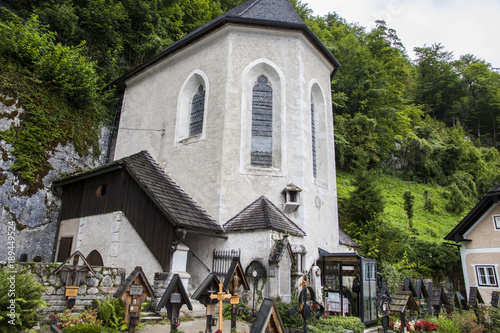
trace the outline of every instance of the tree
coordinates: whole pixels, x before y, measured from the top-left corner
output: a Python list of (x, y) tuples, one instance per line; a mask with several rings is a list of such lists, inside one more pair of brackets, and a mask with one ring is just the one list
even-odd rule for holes
[(358, 167), (356, 174), (354, 183), (355, 189), (351, 194), (346, 204), (346, 214), (349, 221), (347, 232), (357, 240), (361, 234), (368, 234), (376, 231), (376, 218), (384, 211), (384, 204), (381, 191), (374, 182), (375, 176), (373, 172), (368, 171), (363, 167)]
[(413, 210), (414, 202), (414, 195), (408, 190), (403, 193), (404, 204), (404, 208), (406, 212), (408, 218), (410, 230), (411, 229), (413, 228), (413, 218), (414, 214)]
[(451, 64), (453, 57), (453, 53), (444, 50), (444, 46), (440, 44), (434, 44), (430, 46), (418, 47), (414, 48), (417, 58), (416, 63), (415, 94), (415, 103), (426, 105), (428, 113), (437, 119), (450, 123), (452, 122), (450, 115), (452, 111), (452, 107), (459, 99), (462, 93), (459, 76)]

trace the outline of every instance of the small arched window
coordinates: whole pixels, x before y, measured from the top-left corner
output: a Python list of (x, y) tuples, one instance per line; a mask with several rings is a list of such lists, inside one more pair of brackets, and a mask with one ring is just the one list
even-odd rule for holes
[(272, 149), (273, 144), (272, 140), (273, 126), (273, 91), (267, 79), (263, 74), (257, 80), (257, 82), (253, 88), (252, 101), (252, 129), (251, 152), (251, 165), (253, 166), (272, 167)]
[(86, 259), (87, 263), (91, 266), (103, 266), (103, 261), (102, 257), (98, 251), (96, 250), (94, 250), (90, 252)]
[(202, 133), (203, 127), (204, 110), (205, 102), (205, 91), (203, 85), (200, 85), (197, 92), (193, 98), (192, 101), (190, 119), (189, 132), (189, 136), (194, 136)]

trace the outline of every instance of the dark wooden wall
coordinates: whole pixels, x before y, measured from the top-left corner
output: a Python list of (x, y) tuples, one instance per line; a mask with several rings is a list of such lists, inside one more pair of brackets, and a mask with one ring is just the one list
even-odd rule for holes
[[(165, 215), (141, 188), (137, 182), (131, 177), (125, 169), (120, 169), (62, 186), (63, 190), (63, 203), (61, 215), (62, 220), (109, 213), (116, 211), (122, 211), (157, 259), (165, 271), (170, 270), (171, 247), (174, 235), (174, 226)], [(97, 195), (96, 191), (101, 184), (106, 186), (105, 194), (101, 196)]]

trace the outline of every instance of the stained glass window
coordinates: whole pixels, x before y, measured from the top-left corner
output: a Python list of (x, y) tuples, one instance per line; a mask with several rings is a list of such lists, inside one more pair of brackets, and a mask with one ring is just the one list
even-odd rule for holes
[(205, 92), (204, 88), (201, 84), (198, 88), (197, 94), (193, 97), (191, 110), (189, 132), (189, 136), (193, 136), (202, 133), (203, 125), (204, 112), (205, 100)]
[(273, 93), (272, 89), (268, 83), (268, 79), (262, 75), (257, 80), (257, 84), (253, 87), (252, 104), (252, 130), (251, 153), (251, 165), (258, 166), (268, 167), (272, 166), (272, 136), (273, 126), (272, 101)]

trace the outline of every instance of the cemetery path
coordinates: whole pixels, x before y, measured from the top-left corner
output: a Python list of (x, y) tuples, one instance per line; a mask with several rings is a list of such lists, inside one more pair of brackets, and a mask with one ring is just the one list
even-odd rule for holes
[[(196, 318), (194, 320), (181, 322), (180, 326), (178, 327), (178, 331), (186, 333), (194, 333), (205, 332), (206, 322), (205, 316), (204, 317)], [(158, 324), (154, 325), (148, 324), (142, 324), (143, 329), (139, 330), (136, 330), (136, 332), (141, 333), (165, 333), (170, 332), (170, 324)], [(249, 333), (252, 327), (247, 323), (238, 321), (236, 327), (238, 333)], [(225, 320), (223, 323), (223, 332), (230, 332), (230, 320)], [(218, 327), (213, 327), (213, 333), (217, 330)]]

